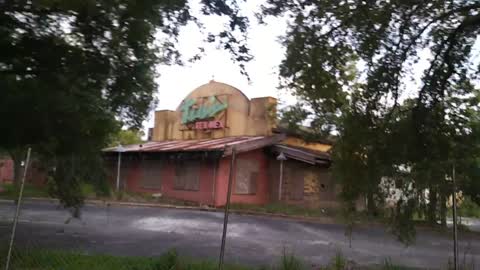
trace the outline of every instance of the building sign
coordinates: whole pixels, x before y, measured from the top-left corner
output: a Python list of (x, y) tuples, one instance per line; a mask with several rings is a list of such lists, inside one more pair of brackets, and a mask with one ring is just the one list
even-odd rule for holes
[(216, 120), (214, 121), (199, 121), (194, 123), (196, 124), (192, 127), (195, 129), (215, 129), (224, 128), (224, 125), (222, 121), (218, 121)]
[[(192, 127), (194, 129), (212, 129), (223, 128), (224, 126), (223, 122), (217, 120), (213, 120), (219, 113), (227, 109), (228, 105), (226, 102), (222, 103), (217, 98), (213, 96), (209, 98), (204, 103), (198, 104), (197, 100), (193, 99), (188, 99), (180, 106), (181, 116), (181, 123), (185, 125), (195, 123)], [(203, 120), (205, 121), (198, 121)]]

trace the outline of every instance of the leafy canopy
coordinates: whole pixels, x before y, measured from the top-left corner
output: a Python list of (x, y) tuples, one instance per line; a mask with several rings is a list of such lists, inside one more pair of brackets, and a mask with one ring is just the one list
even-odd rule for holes
[[(262, 16), (287, 16), (290, 23), (282, 41), (287, 53), (280, 66), (281, 86), (291, 90), (305, 106), (313, 129), (323, 135), (336, 134), (338, 139), (333, 151), (335, 173), (342, 184), (344, 199), (351, 202), (361, 197), (367, 197), (369, 212), (376, 213), (392, 191), (380, 188), (386, 182), (392, 182), (393, 188), (402, 191), (402, 195), (391, 214), (398, 228), (408, 228), (415, 211), (426, 214), (429, 221), (445, 220), (445, 202), (451, 191), (450, 179), (453, 163), (457, 167), (459, 186), (466, 192), (480, 194), (473, 172), (477, 172), (480, 141), (478, 137), (478, 88), (474, 87), (480, 76), (480, 65), (477, 57), (480, 32), (480, 4), (479, 0), (429, 1), (412, 0), (346, 1), (268, 0), (262, 9)], [(409, 231), (396, 230), (409, 241)]]
[[(80, 161), (97, 160), (85, 157), (99, 154), (100, 149), (107, 144), (111, 134), (118, 130), (117, 121), (126, 127), (140, 128), (148, 113), (156, 104), (155, 93), (159, 87), (155, 81), (157, 64), (180, 64), (180, 54), (175, 45), (180, 28), (190, 22), (197, 23), (201, 28), (201, 21), (191, 15), (191, 9), (187, 1), (151, 0), (140, 1), (134, 0), (43, 0), (37, 1), (19, 0), (4, 0), (0, 4), (0, 113), (3, 117), (2, 124), (4, 128), (0, 134), (0, 148), (5, 149), (17, 161), (23, 158), (25, 147), (30, 146), (45, 160), (51, 161), (59, 181), (68, 181), (62, 187), (68, 188), (80, 167)], [(206, 33), (205, 41), (216, 42), (231, 53), (233, 59), (240, 63), (250, 60), (249, 50), (244, 43), (248, 20), (240, 14), (238, 5), (235, 0), (224, 1), (201, 0), (201, 14), (209, 16), (227, 16), (229, 21), (224, 30), (218, 33)]]

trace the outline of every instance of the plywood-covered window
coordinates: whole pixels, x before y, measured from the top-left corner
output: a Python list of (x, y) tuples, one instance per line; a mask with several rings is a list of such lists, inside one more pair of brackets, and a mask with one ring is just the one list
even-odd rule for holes
[(305, 176), (305, 168), (295, 162), (290, 162), (286, 167), (287, 175), (286, 173), (287, 179), (285, 179), (288, 184), (288, 191), (289, 196), (288, 196), (290, 200), (303, 200), (304, 196)]
[(320, 171), (322, 172), (318, 172), (318, 177), (320, 184), (320, 192), (329, 192), (333, 191), (333, 185), (331, 185), (330, 173), (326, 171)]
[(303, 200), (304, 196), (304, 178), (302, 177), (297, 177), (296, 179), (295, 177), (290, 193), (290, 199), (293, 200)]
[(193, 160), (186, 161), (177, 161), (175, 164), (175, 170), (174, 189), (181, 190), (198, 191), (200, 186), (200, 162)]
[(160, 189), (161, 187), (161, 180), (162, 162), (164, 161), (156, 160), (142, 160), (141, 163), (141, 167), (142, 175), (140, 183), (141, 187), (147, 189)]
[(248, 159), (238, 159), (236, 162), (235, 193), (238, 194), (249, 194), (251, 195), (256, 194), (257, 185), (257, 181), (259, 174), (259, 164), (257, 161)]

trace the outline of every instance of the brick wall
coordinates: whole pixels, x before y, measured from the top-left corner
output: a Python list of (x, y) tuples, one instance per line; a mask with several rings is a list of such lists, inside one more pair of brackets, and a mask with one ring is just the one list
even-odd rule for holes
[[(232, 187), (232, 193), (231, 202), (234, 203), (257, 204), (266, 204), (270, 199), (270, 188), (268, 172), (268, 158), (262, 149), (258, 149), (250, 152), (242, 153), (237, 155), (237, 159), (245, 159), (253, 161), (258, 167), (258, 174), (256, 177), (256, 183), (255, 194), (239, 194), (235, 192), (236, 180), (234, 176)], [(228, 188), (228, 183), (230, 168), (230, 163), (231, 157), (227, 157), (220, 160), (218, 173), (217, 176), (215, 206), (223, 206), (226, 202), (226, 196)], [(237, 166), (237, 170), (246, 169)], [(244, 163), (248, 165), (253, 163)]]
[(14, 176), (13, 167), (13, 161), (10, 159), (0, 159), (0, 183), (3, 182), (12, 181)]
[[(185, 165), (185, 163), (165, 159), (159, 160), (147, 160), (135, 159), (127, 157), (122, 157), (122, 163), (120, 177), (120, 184), (121, 190), (125, 190), (130, 192), (147, 193), (153, 194), (156, 193), (161, 193), (164, 197), (177, 199), (211, 205), (213, 204), (213, 192), (215, 168), (215, 162), (211, 160), (201, 160), (197, 171), (199, 179), (198, 190), (183, 190), (175, 187), (176, 167), (178, 166)], [(108, 171), (108, 178), (114, 190), (116, 185), (117, 163), (115, 160), (111, 160), (107, 163)], [(182, 171), (192, 169), (187, 167), (181, 167)]]
[[(26, 183), (32, 184), (37, 186), (41, 186), (45, 184), (47, 178), (46, 169), (39, 160), (33, 160), (30, 165), (27, 172), (26, 179), (25, 178)], [(0, 183), (5, 182), (12, 182), (14, 177), (14, 165), (13, 160), (9, 159), (0, 159)], [(21, 175), (23, 175), (23, 168), (20, 172)]]

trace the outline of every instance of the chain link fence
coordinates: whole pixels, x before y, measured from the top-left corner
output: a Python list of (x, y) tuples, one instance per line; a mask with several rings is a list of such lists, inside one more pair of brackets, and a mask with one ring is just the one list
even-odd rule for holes
[[(198, 211), (185, 212), (184, 216), (178, 211), (169, 213), (175, 218), (162, 218), (161, 214), (169, 214), (168, 210), (155, 208), (115, 207), (106, 202), (93, 205), (84, 205), (80, 211), (75, 208), (65, 208), (56, 200), (23, 200), (18, 197), (14, 200), (2, 201), (0, 209), (0, 268), (8, 270), (26, 269), (99, 270), (109, 269), (142, 270), (219, 269), (218, 258), (222, 244), (222, 234), (224, 224), (224, 213), (218, 212), (206, 214)], [(225, 251), (228, 262), (238, 263), (238, 265), (225, 264), (225, 269), (246, 269), (245, 263), (252, 266), (265, 265), (270, 269), (297, 270), (301, 269), (320, 268), (305, 264), (285, 250), (282, 255), (274, 257), (271, 261), (236, 261), (231, 259), (237, 257), (233, 250), (234, 241), (227, 241)], [(459, 269), (475, 269), (480, 247), (476, 236), (469, 239), (463, 236), (463, 243), (460, 247), (458, 261)], [(333, 258), (333, 265), (327, 265), (328, 269), (355, 269), (356, 265), (337, 253), (333, 245), (328, 252), (318, 255), (328, 258)], [(171, 236), (172, 231), (180, 227), (186, 230), (198, 230), (209, 237), (199, 235), (189, 238)], [(264, 251), (252, 246), (242, 246), (242, 258), (254, 257)], [(287, 230), (276, 236), (295, 242), (298, 248), (303, 245), (303, 241), (316, 240), (305, 238), (297, 241), (286, 235)], [(12, 250), (9, 249), (18, 205), (20, 211), (16, 225)], [(387, 259), (380, 269), (400, 269)], [(453, 258), (445, 258), (445, 269), (453, 269)], [(127, 229), (132, 224), (142, 228), (133, 232)], [(208, 223), (196, 223), (196, 217), (212, 221)], [(252, 223), (242, 223), (242, 229), (257, 226)], [(446, 250), (451, 248), (450, 240), (442, 242)], [(82, 190), (81, 186), (74, 186), (71, 190)], [(319, 234), (312, 229), (307, 228), (312, 235)], [(198, 259), (190, 259), (184, 256), (191, 256)], [(151, 235), (162, 235), (158, 239)], [(154, 243), (160, 239), (165, 242)], [(141, 233), (146, 229), (150, 233)], [(71, 182), (73, 186), (79, 182)]]
[[(89, 270), (118, 269), (153, 269), (195, 269), (199, 266), (203, 269), (218, 269), (217, 257), (204, 257), (211, 254), (212, 250), (204, 253), (199, 252), (200, 259), (189, 259), (179, 255), (184, 255), (183, 251), (176, 252), (174, 240), (167, 243), (158, 243), (150, 250), (142, 246), (142, 242), (156, 241), (148, 237), (156, 233), (151, 231), (144, 235), (140, 231), (138, 235), (127, 235), (129, 231), (121, 215), (136, 211), (136, 207), (117, 207), (106, 205), (86, 205), (80, 213), (80, 218), (73, 218), (70, 211), (65, 210), (55, 202), (26, 200), (22, 202), (21, 213), (17, 223), (14, 242), (10, 255), (9, 270), (24, 269), (85, 269)], [(0, 214), (0, 268), (6, 269), (9, 244), (13, 226), (16, 206), (13, 202), (4, 202), (1, 207)], [(214, 252), (219, 251), (221, 232), (220, 226), (216, 231), (219, 240), (215, 243)], [(157, 233), (168, 240), (167, 232), (162, 232), (165, 228), (160, 226)], [(159, 209), (153, 208), (146, 211), (152, 212)], [(186, 250), (191, 254), (197, 251)], [(192, 239), (193, 243), (200, 240)], [(143, 226), (153, 226), (147, 223)]]
[[(29, 169), (30, 155), (29, 149), (22, 173), (21, 187), (15, 191), (18, 196), (12, 196), (11, 200), (3, 200), (0, 210), (0, 267), (7, 270), (18, 269), (86, 269), (90, 270), (117, 269), (163, 269), (167, 270), (178, 269), (219, 269), (217, 258), (209, 258), (198, 261), (179, 256), (175, 249), (166, 248), (173, 245), (164, 245), (160, 243), (155, 250), (145, 250), (137, 240), (144, 241), (152, 240), (144, 235), (129, 235), (123, 216), (131, 215), (135, 218), (141, 219), (141, 215), (137, 216), (135, 207), (113, 207), (107, 202), (90, 205), (84, 205), (75, 201), (61, 201), (54, 199), (45, 199), (35, 200), (23, 198), (25, 179)], [(81, 183), (71, 176), (72, 181), (60, 183), (71, 187), (62, 189), (72, 192), (83, 193)], [(222, 228), (218, 227), (215, 232), (218, 236), (218, 245), (214, 248), (220, 253), (220, 238), (222, 234)], [(83, 196), (70, 196), (77, 200)], [(66, 175), (75, 171), (60, 172)], [(52, 189), (47, 182), (45, 189)], [(227, 268), (239, 268), (227, 264)], [(124, 239), (137, 238), (129, 242)], [(151, 208), (148, 212), (156, 211)]]

